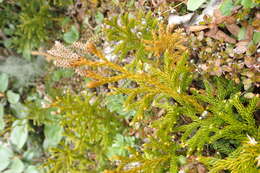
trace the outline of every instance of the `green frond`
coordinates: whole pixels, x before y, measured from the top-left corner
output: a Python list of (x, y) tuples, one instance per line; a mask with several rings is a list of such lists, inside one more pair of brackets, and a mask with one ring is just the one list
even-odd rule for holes
[(116, 134), (121, 133), (124, 129), (122, 118), (108, 111), (107, 109), (100, 106), (100, 100), (92, 95), (76, 95), (68, 93), (66, 95), (57, 99), (51, 106), (58, 109), (58, 111), (59, 123), (64, 129), (64, 138), (61, 144), (57, 147), (50, 150), (52, 157), (46, 161), (46, 167), (50, 168), (50, 172), (64, 172), (77, 171), (81, 172), (88, 171), (96, 171), (111, 167), (112, 163), (109, 162), (109, 158), (106, 156), (107, 150), (113, 143), (114, 138)]
[(258, 161), (260, 154), (260, 149), (259, 140), (255, 143), (250, 143), (250, 141), (246, 143), (245, 143), (240, 147), (230, 154), (227, 158), (223, 159), (210, 158), (202, 157), (199, 160), (204, 163), (205, 163), (211, 168), (209, 172), (210, 173), (219, 173), (219, 172), (224, 170), (228, 170), (232, 173), (255, 173), (259, 172), (259, 159)]
[(156, 18), (152, 17), (152, 12), (145, 14), (142, 12), (140, 12), (135, 16), (132, 15), (134, 14), (126, 13), (125, 14), (120, 16), (116, 16), (111, 19), (106, 21), (106, 24), (109, 26), (105, 31), (109, 41), (119, 42), (115, 48), (114, 53), (121, 56), (120, 57), (121, 59), (125, 58), (128, 53), (131, 52), (135, 52), (136, 57), (135, 62), (135, 64), (138, 60), (147, 61), (147, 59), (145, 58), (148, 54), (145, 50), (143, 43), (140, 41), (143, 39), (151, 39), (152, 36), (151, 31), (157, 27), (158, 22)]

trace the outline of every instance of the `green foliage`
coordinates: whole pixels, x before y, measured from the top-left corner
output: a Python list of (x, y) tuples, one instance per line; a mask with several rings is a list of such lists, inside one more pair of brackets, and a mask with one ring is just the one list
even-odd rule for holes
[(8, 86), (8, 75), (4, 73), (0, 74), (0, 92), (5, 92), (7, 90)]
[(128, 111), (125, 111), (124, 102), (125, 101), (127, 97), (121, 94), (116, 95), (115, 93), (114, 95), (106, 96), (105, 99), (105, 103), (107, 107), (111, 112), (115, 112), (120, 115), (125, 116), (127, 118), (131, 118), (135, 113), (136, 112), (132, 110)]
[[(247, 107), (243, 107), (243, 103), (241, 100), (240, 94), (236, 94), (238, 89), (231, 82), (227, 82), (217, 79), (217, 89), (212, 88), (209, 83), (205, 83), (206, 87), (206, 93), (202, 94), (194, 93), (198, 99), (208, 104), (207, 109), (201, 115), (199, 119), (193, 119), (192, 123), (178, 127), (177, 130), (183, 131), (184, 133), (181, 138), (184, 144), (188, 145), (190, 154), (197, 149), (198, 152), (201, 152), (206, 143), (207, 144), (213, 143), (220, 139), (234, 140), (241, 141), (245, 140), (247, 133), (257, 138), (257, 128), (254, 121), (252, 114), (256, 107), (257, 102), (257, 98), (250, 100)], [(191, 131), (195, 135), (190, 136)]]
[[(260, 150), (259, 141), (253, 141), (252, 142), (253, 138), (249, 137), (249, 140), (246, 144), (244, 141), (243, 145), (238, 148), (227, 157), (227, 158), (223, 159), (211, 158), (207, 158), (203, 157), (199, 158), (200, 161), (210, 166), (211, 168), (209, 172), (210, 173), (218, 173), (223, 170), (228, 170), (232, 173), (255, 173), (259, 171), (259, 158)], [(257, 164), (258, 166), (255, 165)]]
[(2, 104), (0, 104), (0, 132), (4, 129), (5, 125), (4, 116), (4, 105)]
[(233, 9), (235, 5), (241, 5), (244, 6), (242, 7), (246, 9), (250, 8), (253, 8), (257, 6), (257, 3), (252, 0), (238, 0), (234, 1), (230, 0), (224, 0), (220, 7), (220, 10), (224, 16), (228, 16), (231, 15)]
[(254, 32), (253, 39), (254, 43), (257, 44), (260, 42), (260, 32)]
[[(31, 112), (28, 108), (26, 104), (22, 103), (23, 91), (27, 88), (14, 88), (14, 83), (16, 79), (1, 72), (1, 76), (6, 76), (3, 78), (3, 88), (0, 99), (0, 132), (1, 136), (0, 140), (1, 146), (1, 156), (6, 155), (6, 157), (1, 157), (1, 161), (2, 165), (0, 165), (0, 171), (8, 172), (10, 173), (34, 171), (35, 173), (39, 172), (37, 165), (38, 159), (42, 157), (43, 153), (41, 137), (38, 133), (37, 135), (34, 130), (37, 129), (31, 124), (30, 117), (34, 117), (29, 113)], [(35, 139), (34, 135), (38, 136)], [(11, 153), (11, 157), (10, 154), (7, 153)]]
[(18, 103), (18, 102), (20, 98), (19, 94), (12, 92), (14, 91), (8, 90), (7, 93), (7, 98), (9, 102), (9, 103), (14, 104)]
[[(237, 92), (240, 88), (235, 86), (232, 82), (217, 78), (215, 86), (205, 80), (205, 90), (202, 95), (197, 92), (193, 92), (196, 98), (200, 100), (200, 104), (206, 105), (206, 109), (202, 112), (200, 116), (197, 116), (198, 113), (191, 107), (179, 105), (171, 105), (170, 103), (162, 104), (158, 103), (157, 106), (167, 109), (167, 113), (156, 121), (152, 122), (151, 127), (155, 128), (156, 132), (154, 137), (149, 137), (149, 142), (143, 145), (141, 152), (137, 152), (132, 158), (120, 158), (122, 165), (118, 168), (118, 172), (122, 172), (126, 168), (128, 164), (138, 162), (139, 164), (128, 171), (131, 172), (136, 172), (140, 171), (147, 172), (159, 172), (163, 170), (172, 170), (172, 172), (177, 172), (180, 165), (176, 160), (180, 153), (185, 153), (188, 155), (202, 155), (206, 148), (211, 145), (220, 153), (228, 155), (234, 151), (240, 143), (247, 139), (247, 135), (253, 136), (254, 138), (258, 138), (258, 129), (253, 118), (253, 113), (256, 108), (256, 105), (259, 99), (257, 98), (253, 98), (248, 102), (246, 108), (240, 96)], [(253, 170), (257, 167), (252, 163), (248, 168)], [(173, 141), (178, 140), (177, 136), (180, 137), (180, 145)], [(187, 123), (182, 123), (181, 119), (186, 119)], [(222, 169), (227, 168), (222, 165)]]
[(63, 128), (60, 126), (56, 124), (46, 124), (44, 127), (44, 133), (45, 139), (43, 143), (44, 150), (45, 149), (47, 149), (52, 147), (56, 147), (59, 143), (61, 141), (63, 132)]
[(63, 36), (63, 38), (65, 42), (71, 44), (79, 39), (79, 33), (75, 25), (71, 26), (71, 27), (70, 31), (66, 32)]
[(213, 143), (212, 144), (213, 149), (217, 151), (221, 154), (223, 154), (228, 155), (234, 151), (237, 146), (239, 146), (240, 143), (234, 140), (231, 140), (221, 139), (219, 140), (218, 140)]
[[(73, 95), (68, 93), (64, 96), (59, 98), (53, 105), (55, 107), (59, 109), (55, 116), (60, 116), (59, 124), (63, 127), (64, 131), (63, 134), (64, 138), (59, 146), (50, 150), (51, 156), (46, 163), (49, 172), (61, 172), (76, 171), (80, 172), (84, 171), (95, 172), (111, 167), (108, 158), (105, 153), (109, 155), (117, 154), (112, 151), (117, 144), (113, 145), (113, 136), (117, 136), (118, 133), (122, 133), (124, 129), (123, 119), (100, 106), (100, 99), (93, 96), (85, 95)], [(118, 143), (117, 138), (114, 142)], [(120, 152), (124, 152), (122, 148)], [(129, 143), (127, 140), (125, 137), (126, 142)]]
[(8, 167), (8, 166), (11, 161), (12, 156), (13, 158), (13, 154), (12, 149), (11, 151), (8, 147), (4, 146), (1, 144), (0, 147), (0, 153), (2, 157), (0, 159), (0, 171), (1, 171)]
[(148, 55), (145, 51), (144, 46), (142, 43), (143, 39), (147, 40), (152, 38), (152, 34), (151, 31), (157, 27), (158, 22), (156, 18), (152, 16), (152, 12), (145, 14), (143, 12), (139, 12), (136, 16), (131, 15), (133, 14), (127, 13), (122, 15), (113, 17), (111, 20), (106, 20), (105, 23), (109, 26), (105, 30), (106, 33), (109, 41), (113, 41), (117, 43), (117, 45), (114, 50), (114, 54), (120, 55), (120, 59), (121, 59), (125, 58), (128, 53), (133, 53), (137, 56), (136, 57), (135, 61), (141, 60), (144, 61), (148, 59), (144, 58)]
[(128, 148), (133, 147), (134, 147), (135, 142), (135, 138), (134, 137), (126, 136), (122, 136), (121, 134), (117, 134), (114, 138), (113, 143), (108, 149), (108, 150), (107, 154), (108, 158), (113, 159), (114, 157), (121, 156), (127, 156), (129, 155)]
[(233, 1), (231, 0), (224, 0), (220, 7), (220, 10), (224, 16), (228, 16), (231, 15), (232, 10), (234, 6)]
[[(22, 57), (9, 57), (4, 61), (0, 62), (0, 70), (2, 81), (0, 84), (0, 90), (3, 86), (6, 90), (8, 81), (4, 75), (8, 75), (12, 82), (12, 88), (17, 89), (25, 87), (32, 85), (37, 77), (42, 76), (45, 68), (44, 67), (45, 63), (43, 58), (38, 57), (31, 61), (26, 60), (21, 58)], [(4, 92), (2, 91), (0, 91), (0, 92)]]
[(22, 173), (24, 169), (24, 167), (25, 167), (23, 163), (19, 158), (15, 158), (15, 160), (14, 158), (10, 164), (9, 170), (8, 168), (5, 172), (8, 173), (15, 173), (13, 172), (18, 173)]
[(63, 79), (64, 78), (68, 78), (73, 76), (74, 72), (72, 70), (64, 69), (57, 69), (57, 70), (53, 72), (52, 76), (52, 80), (55, 81), (59, 81)]
[(17, 148), (21, 149), (24, 145), (27, 140), (28, 134), (28, 124), (27, 120), (15, 120), (13, 124), (13, 128), (11, 132), (10, 139), (10, 140)]
[[(59, 146), (49, 150), (51, 154), (46, 164), (50, 172), (99, 172), (103, 171), (117, 173), (159, 173), (168, 172), (175, 173), (196, 167), (201, 170), (207, 168), (214, 173), (227, 170), (240, 173), (247, 171), (253, 172), (257, 170), (257, 158), (259, 161), (259, 128), (255, 119), (254, 114), (258, 107), (260, 97), (254, 96), (248, 99), (242, 93), (242, 85), (221, 77), (205, 78), (195, 71), (194, 67), (189, 62), (189, 50), (186, 46), (187, 40), (184, 33), (176, 29), (173, 33), (161, 24), (152, 29), (150, 33), (146, 33), (148, 37), (139, 37), (132, 29), (142, 28), (141, 22), (133, 20), (128, 13), (120, 18), (120, 23), (116, 17), (106, 23), (111, 27), (106, 28), (107, 35), (112, 43), (119, 42), (114, 48), (116, 54), (122, 58), (133, 57), (133, 61), (127, 64), (108, 61), (105, 54), (92, 43), (83, 44), (78, 42), (70, 48), (58, 43), (46, 54), (48, 58), (53, 58), (57, 66), (73, 69), (81, 75), (92, 80), (86, 85), (91, 88), (107, 84), (114, 83), (113, 87), (109, 85), (109, 91), (113, 91), (113, 95), (106, 98), (104, 103), (102, 97), (85, 94), (67, 94), (63, 97), (58, 98), (52, 105), (56, 110), (52, 115), (59, 117), (59, 125), (63, 127), (63, 138)], [(120, 115), (125, 115), (124, 110), (134, 110), (135, 114), (131, 117), (119, 116), (109, 111), (114, 111)], [(140, 139), (138, 147), (134, 142), (134, 138), (128, 136), (128, 125), (131, 126), (131, 134)], [(113, 165), (108, 159), (118, 160), (119, 165)], [(137, 70), (128, 69), (129, 65), (134, 65)], [(250, 138), (249, 146), (243, 142)], [(80, 49), (79, 53), (72, 48), (73, 46)], [(204, 166), (196, 160), (200, 159)], [(128, 146), (126, 151), (124, 146)]]
[(207, 1), (208, 0), (188, 0), (187, 5), (187, 9), (193, 11), (197, 10), (201, 5)]
[(58, 37), (60, 32), (55, 32), (56, 28), (61, 28), (61, 22), (65, 15), (65, 7), (72, 4), (72, 1), (68, 1), (64, 2), (56, 1), (34, 0), (30, 1), (20, 0), (16, 2), (11, 2), (7, 1), (0, 4), (1, 11), (0, 16), (0, 25), (1, 31), (8, 37), (2, 42), (8, 49), (13, 48), (29, 60), (31, 56), (31, 50), (37, 48), (45, 42), (50, 40), (54, 37)]

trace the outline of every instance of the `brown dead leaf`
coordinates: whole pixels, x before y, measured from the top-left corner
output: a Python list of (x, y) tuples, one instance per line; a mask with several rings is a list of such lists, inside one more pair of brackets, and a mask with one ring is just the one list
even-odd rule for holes
[(226, 16), (224, 21), (228, 24), (235, 24), (236, 22), (236, 18), (232, 16)]
[(215, 9), (217, 10), (214, 10), (213, 17), (213, 21), (215, 24), (219, 24), (224, 22), (226, 18), (226, 17), (222, 15), (220, 10), (219, 9)]
[(246, 35), (245, 39), (250, 40), (252, 40), (253, 36), (254, 28), (253, 27), (249, 25), (247, 28)]
[(240, 27), (236, 24), (227, 24), (226, 26), (229, 32), (235, 36), (238, 36), (240, 29)]
[(218, 40), (222, 40), (229, 43), (234, 43), (232, 44), (236, 43), (236, 40), (233, 38), (229, 36), (222, 31), (217, 28), (214, 28), (212, 29), (206, 33), (206, 36), (208, 36)]
[(209, 26), (201, 25), (198, 25), (194, 26), (189, 26), (185, 29), (189, 32), (196, 32), (204, 30), (208, 28), (209, 28)]
[(3, 92), (2, 94), (0, 91), (0, 98), (5, 96)]
[(199, 165), (198, 163), (197, 168), (198, 173), (207, 173), (207, 170), (204, 165), (200, 164)]
[(220, 24), (224, 22), (227, 22), (228, 24), (232, 24), (236, 22), (236, 21), (235, 17), (231, 16), (224, 16), (222, 15), (220, 10), (219, 9), (215, 9), (217, 10), (214, 10), (213, 18), (213, 22), (216, 24)]

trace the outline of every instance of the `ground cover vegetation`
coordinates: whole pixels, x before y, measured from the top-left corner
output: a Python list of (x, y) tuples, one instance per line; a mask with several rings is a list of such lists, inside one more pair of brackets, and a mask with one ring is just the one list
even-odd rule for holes
[(260, 17), (258, 0), (154, 0), (126, 1), (122, 0), (104, 1), (91, 0), (87, 1), (75, 0), (68, 1), (52, 0), (44, 1), (0, 0), (0, 172), (9, 173), (72, 173), (76, 172), (97, 173), (139, 173), (143, 172), (162, 173), (256, 173), (260, 171), (260, 146), (259, 75)]

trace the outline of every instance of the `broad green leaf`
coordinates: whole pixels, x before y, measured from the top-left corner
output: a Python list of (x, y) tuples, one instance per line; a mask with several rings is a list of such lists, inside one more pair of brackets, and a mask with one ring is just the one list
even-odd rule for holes
[(4, 105), (2, 104), (0, 104), (0, 131), (2, 131), (4, 129), (5, 125), (4, 118), (3, 120), (4, 112)]
[(254, 32), (253, 36), (253, 40), (254, 44), (258, 44), (260, 41), (260, 32)]
[(10, 149), (6, 147), (1, 144), (0, 145), (0, 171), (1, 171), (7, 168), (11, 161), (11, 158), (13, 155), (12, 149), (11, 151)]
[(11, 163), (10, 168), (6, 171), (2, 172), (5, 173), (22, 173), (24, 169), (24, 165), (22, 161), (20, 159), (16, 158), (15, 159), (11, 161)]
[(52, 76), (52, 80), (57, 81), (61, 80), (63, 78), (67, 78), (72, 77), (74, 73), (73, 70), (69, 69), (59, 69), (55, 71), (54, 72)]
[(73, 25), (70, 30), (70, 31), (65, 33), (63, 37), (63, 38), (65, 42), (70, 44), (78, 40), (79, 38), (79, 33), (76, 27), (76, 26)]
[(70, 23), (71, 21), (72, 20), (68, 17), (66, 17), (64, 16), (63, 20), (61, 22), (61, 26), (64, 27)]
[(13, 41), (10, 37), (9, 39), (7, 39), (3, 41), (4, 47), (9, 48), (11, 48), (12, 44), (12, 40)]
[(245, 39), (246, 33), (246, 29), (247, 28), (243, 27), (239, 30), (238, 36), (238, 40), (242, 40)]
[(43, 144), (44, 149), (48, 149), (48, 148), (57, 146), (62, 138), (63, 128), (61, 126), (54, 124), (46, 124), (44, 127), (44, 132), (45, 138)]
[(5, 122), (3, 118), (4, 117), (0, 117), (0, 133), (5, 127)]
[(181, 165), (185, 165), (187, 162), (187, 158), (185, 156), (181, 155), (179, 157), (178, 155), (178, 160)]
[(234, 3), (236, 5), (241, 5), (241, 1), (243, 0), (235, 0)]
[(27, 139), (28, 135), (28, 127), (27, 120), (17, 120), (13, 123), (12, 127), (13, 126), (11, 133), (10, 139), (13, 145), (14, 144), (17, 148), (21, 149), (24, 145)]
[(241, 2), (241, 6), (242, 4), (244, 8), (253, 8), (255, 5), (253, 1), (254, 0), (242, 0)]
[(225, 1), (221, 4), (220, 8), (220, 12), (221, 10), (222, 15), (227, 16), (231, 15), (233, 7), (234, 7), (233, 1), (231, 0), (223, 0)]
[(121, 134), (117, 134), (114, 139), (112, 146), (111, 145), (108, 149), (108, 151), (106, 155), (110, 158), (112, 159), (114, 155), (115, 156), (127, 156), (128, 152), (127, 147), (133, 147), (135, 144), (135, 139), (134, 137), (126, 136), (122, 136)]
[(11, 110), (14, 115), (18, 118), (25, 118), (28, 114), (28, 110), (29, 112), (28, 108), (19, 102), (15, 104), (11, 104)]
[(0, 131), (2, 131), (4, 129), (5, 125), (4, 118), (3, 120), (4, 112), (4, 105), (2, 104), (0, 104)]
[(8, 80), (8, 75), (4, 73), (0, 74), (0, 92), (5, 92), (7, 90), (8, 86), (9, 78)]
[[(37, 145), (37, 146), (34, 145), (30, 147), (30, 149), (29, 147), (27, 151), (23, 153), (23, 159), (29, 162), (33, 161), (36, 158), (38, 158), (42, 156), (42, 147)], [(30, 138), (29, 139), (28, 137), (27, 141), (30, 145)], [(31, 140), (35, 140), (32, 142), (36, 142), (34, 141), (37, 140), (41, 140), (39, 139), (31, 139)], [(32, 136), (28, 136), (30, 137)]]
[(106, 104), (107, 108), (111, 111), (109, 112), (114, 112), (118, 113), (118, 114), (126, 117), (127, 118), (131, 117), (135, 115), (135, 111), (131, 110), (129, 111), (125, 110), (124, 103), (126, 99), (126, 97), (121, 94), (117, 94), (115, 95), (107, 96), (105, 99)]
[(20, 95), (16, 93), (12, 92), (14, 91), (8, 90), (7, 95), (7, 96), (9, 103), (14, 104), (18, 103), (19, 99), (20, 99)]
[(0, 117), (3, 117), (4, 115), (4, 105), (0, 103)]
[(198, 9), (203, 3), (207, 1), (208, 0), (188, 0), (187, 5), (188, 10), (194, 11)]
[(38, 169), (36, 169), (38, 168), (32, 165), (28, 166), (25, 170), (24, 173), (40, 173)]
[(95, 17), (96, 22), (101, 24), (102, 23), (104, 19), (104, 15), (100, 12), (97, 12), (97, 13)]

